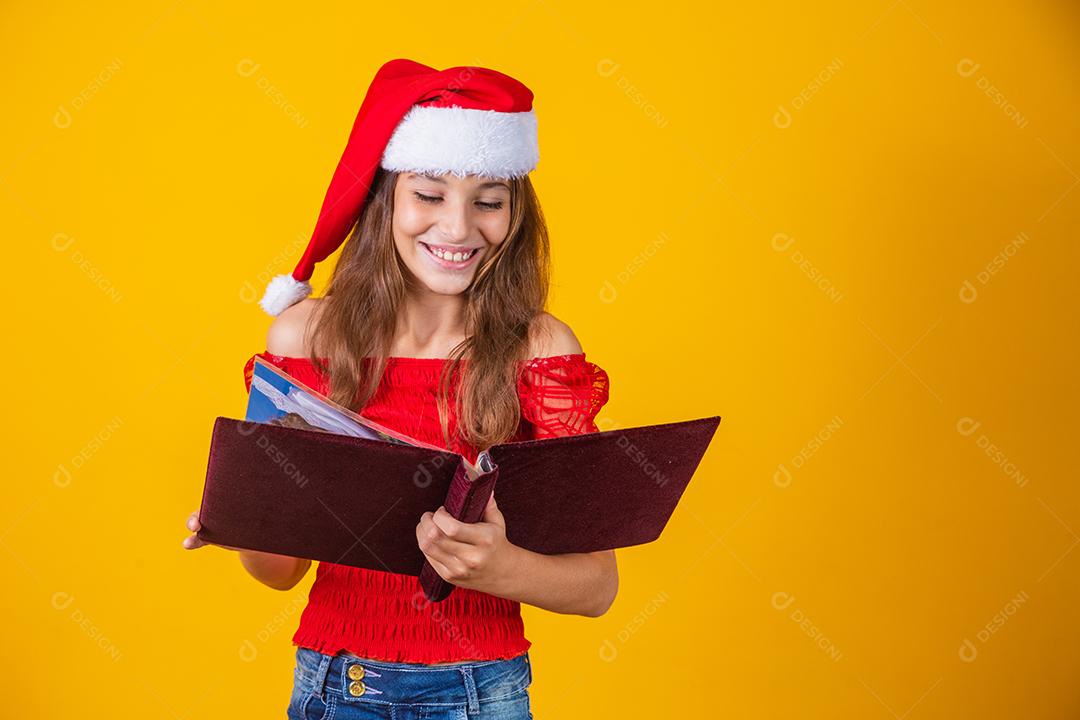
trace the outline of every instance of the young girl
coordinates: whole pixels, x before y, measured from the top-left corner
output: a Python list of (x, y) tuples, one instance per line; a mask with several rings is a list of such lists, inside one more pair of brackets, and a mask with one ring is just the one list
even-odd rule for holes
[[(587, 359), (571, 328), (544, 311), (548, 287), (548, 233), (528, 175), (538, 158), (531, 92), (515, 79), (485, 68), (462, 67), (439, 71), (405, 59), (385, 64), (371, 84), (326, 197), (311, 243), (294, 273), (273, 279), (261, 305), (274, 316), (262, 357), (340, 403), (409, 436), (448, 448), (474, 461), (480, 449), (502, 442), (597, 431), (594, 419), (608, 397), (608, 374)], [(506, 538), (506, 523), (493, 496), (478, 524), (459, 523), (442, 508), (417, 518), (416, 542), (437, 573), (458, 587), (441, 603), (428, 602), (415, 577), (321, 562), (293, 641), (298, 646), (289, 718), (531, 718), (528, 690), (532, 675), (519, 604), (526, 603), (560, 613), (599, 616), (613, 603), (618, 584), (614, 552), (545, 556), (514, 546)], [(309, 560), (238, 549), (244, 569), (266, 585), (281, 590), (293, 588), (309, 570)], [(348, 236), (323, 299), (309, 298), (311, 270)], [(187, 520), (190, 531), (200, 529), (197, 511)], [(190, 549), (204, 544), (193, 534), (183, 542)], [(249, 390), (254, 356), (244, 368)]]

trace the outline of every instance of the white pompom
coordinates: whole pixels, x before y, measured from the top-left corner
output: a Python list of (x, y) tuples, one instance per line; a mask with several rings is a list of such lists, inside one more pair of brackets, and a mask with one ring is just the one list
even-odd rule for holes
[(302, 300), (312, 293), (312, 287), (308, 281), (298, 281), (289, 274), (276, 275), (269, 283), (265, 293), (259, 303), (263, 310), (272, 316), (276, 316), (289, 307)]

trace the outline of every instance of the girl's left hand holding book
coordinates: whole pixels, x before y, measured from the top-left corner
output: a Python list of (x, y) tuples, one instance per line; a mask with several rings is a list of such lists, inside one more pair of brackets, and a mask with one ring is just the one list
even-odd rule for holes
[(443, 579), (457, 586), (497, 594), (516, 566), (523, 550), (507, 540), (505, 520), (492, 495), (489, 499), (480, 522), (464, 523), (456, 519), (441, 506), (434, 512), (425, 512), (415, 530), (420, 549), (436, 571)]
[(506, 522), (492, 495), (480, 521), (475, 523), (462, 523), (454, 518), (441, 506), (437, 511), (424, 513), (415, 531), (420, 549), (440, 577), (454, 585), (525, 603), (554, 612), (597, 617), (605, 613), (614, 600), (619, 585), (614, 550), (554, 555), (539, 554), (511, 543), (506, 536)]

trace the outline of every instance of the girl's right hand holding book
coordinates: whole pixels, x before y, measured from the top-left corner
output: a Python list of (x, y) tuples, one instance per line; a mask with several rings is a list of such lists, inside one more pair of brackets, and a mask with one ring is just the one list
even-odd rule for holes
[[(204, 546), (216, 544), (207, 542), (198, 537), (196, 533), (201, 529), (201, 524), (198, 517), (199, 511), (193, 511), (186, 522), (186, 526), (193, 534), (184, 539), (183, 543), (184, 549), (196, 549)], [(238, 551), (240, 549), (222, 545), (215, 545), (225, 549)]]
[[(184, 539), (183, 546), (187, 549), (196, 549), (204, 546), (213, 545), (237, 552), (242, 565), (256, 579), (267, 586), (280, 590), (287, 590), (292, 588), (303, 578), (310, 566), (311, 560), (209, 543), (193, 534)], [(201, 527), (196, 510), (188, 517), (186, 528), (196, 534)]]

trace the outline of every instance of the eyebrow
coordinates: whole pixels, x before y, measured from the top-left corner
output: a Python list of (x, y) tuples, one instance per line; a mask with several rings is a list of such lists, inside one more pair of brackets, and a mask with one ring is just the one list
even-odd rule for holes
[[(412, 173), (410, 177), (427, 180), (438, 183), (446, 184), (446, 182), (443, 178), (420, 173)], [(479, 189), (486, 189), (496, 187), (503, 187), (510, 191), (510, 187), (507, 183), (500, 181), (490, 181), (478, 185)]]

